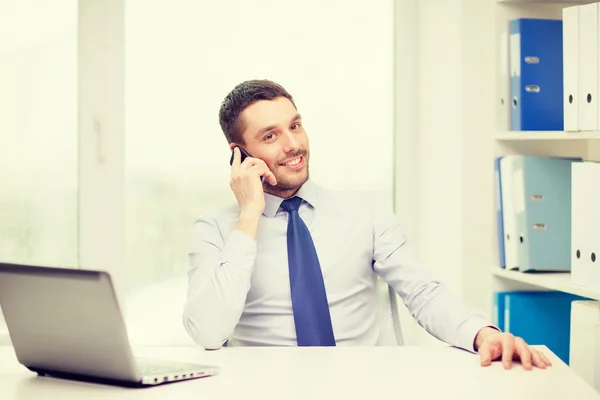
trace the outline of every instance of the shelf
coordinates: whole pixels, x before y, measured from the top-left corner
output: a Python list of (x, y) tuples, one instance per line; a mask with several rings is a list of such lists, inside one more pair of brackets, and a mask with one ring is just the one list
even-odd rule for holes
[(600, 131), (580, 132), (550, 131), (508, 131), (496, 135), (495, 139), (499, 141), (525, 141), (548, 140), (600, 140)]
[(533, 4), (555, 4), (576, 5), (587, 4), (597, 2), (597, 0), (497, 0), (497, 3), (504, 4), (517, 4), (515, 5), (522, 4), (526, 5)]
[(558, 272), (554, 273), (548, 272), (539, 272), (527, 273), (516, 271), (507, 270), (499, 268), (492, 268), (492, 275), (502, 278), (519, 282), (542, 288), (564, 292), (589, 298), (596, 300), (600, 300), (600, 290), (595, 290), (591, 288), (576, 285), (571, 282), (571, 274), (567, 272)]

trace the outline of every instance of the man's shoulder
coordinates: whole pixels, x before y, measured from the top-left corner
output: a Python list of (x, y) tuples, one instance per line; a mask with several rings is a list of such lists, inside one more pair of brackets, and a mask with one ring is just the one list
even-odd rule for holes
[(206, 222), (213, 223), (218, 225), (232, 221), (238, 220), (239, 212), (239, 205), (236, 203), (232, 203), (213, 210), (208, 210), (204, 212), (198, 214), (195, 219), (195, 222)]

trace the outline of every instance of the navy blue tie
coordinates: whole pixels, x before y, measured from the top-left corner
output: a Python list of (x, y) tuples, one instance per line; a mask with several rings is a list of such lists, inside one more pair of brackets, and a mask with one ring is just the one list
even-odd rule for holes
[(289, 270), (292, 305), (298, 346), (336, 346), (331, 322), (327, 297), (320, 265), (314, 244), (307, 226), (297, 213), (302, 200), (299, 196), (284, 200), (280, 207), (288, 212), (287, 241)]

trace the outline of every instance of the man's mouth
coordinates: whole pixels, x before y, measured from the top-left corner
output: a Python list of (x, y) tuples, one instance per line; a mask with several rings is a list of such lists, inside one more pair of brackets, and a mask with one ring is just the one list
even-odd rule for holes
[(300, 156), (290, 159), (285, 162), (280, 164), (280, 165), (293, 169), (297, 169), (301, 168), (304, 164), (304, 156)]

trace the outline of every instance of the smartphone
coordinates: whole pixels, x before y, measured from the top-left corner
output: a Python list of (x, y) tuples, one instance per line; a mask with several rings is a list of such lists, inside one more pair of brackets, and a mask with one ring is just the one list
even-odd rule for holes
[[(244, 161), (247, 157), (252, 157), (248, 152), (241, 147), (237, 146), (240, 150), (241, 155), (241, 159), (240, 163)], [(234, 164), (233, 163), (234, 157), (234, 151), (232, 151), (232, 154), (230, 160), (230, 165)], [(261, 176), (261, 183), (264, 183), (265, 177), (263, 176)]]
[[(240, 163), (244, 161), (247, 157), (252, 157), (248, 152), (241, 147), (238, 146), (238, 149), (240, 149), (241, 156), (241, 160)], [(233, 164), (234, 156), (234, 152), (233, 150), (231, 156), (229, 164), (231, 165)]]

